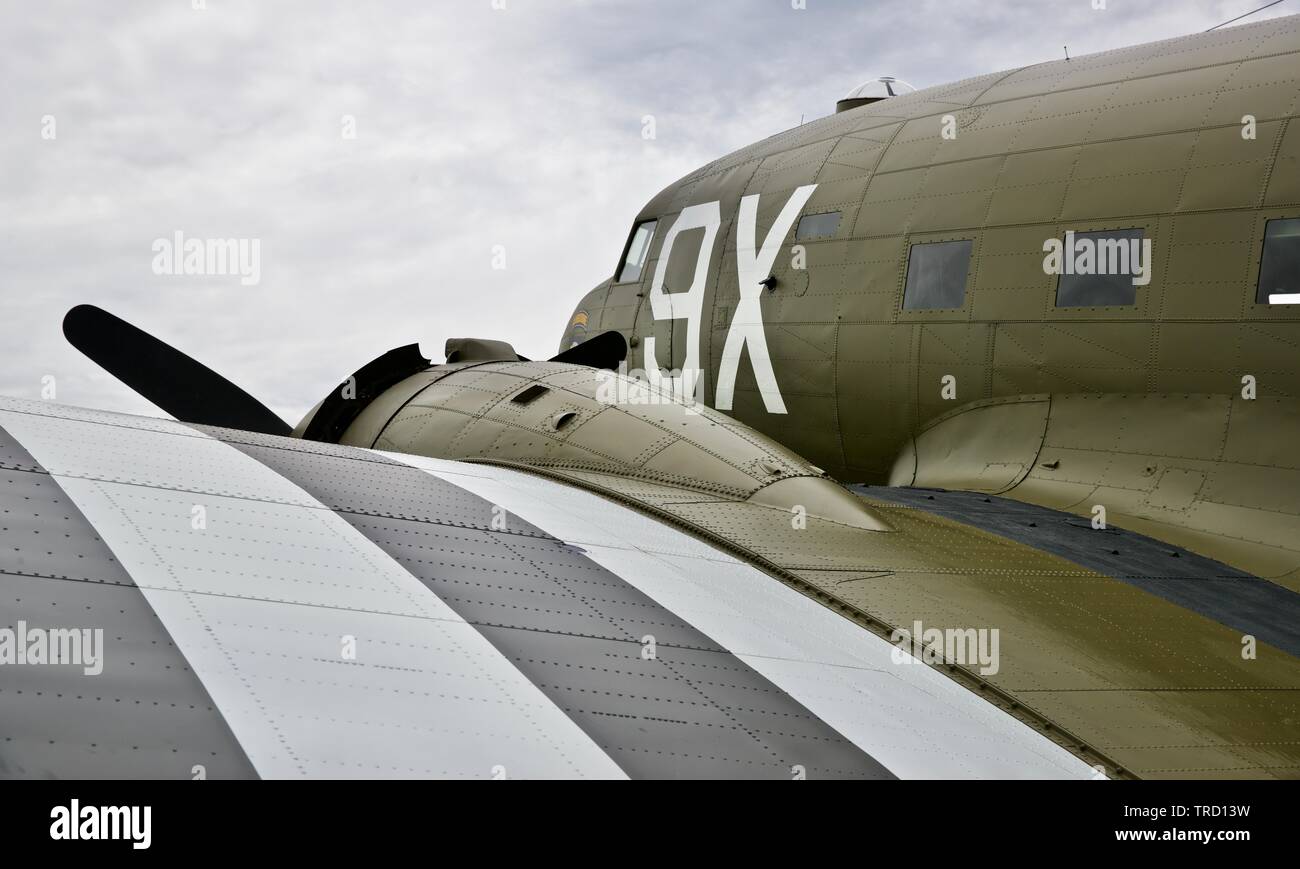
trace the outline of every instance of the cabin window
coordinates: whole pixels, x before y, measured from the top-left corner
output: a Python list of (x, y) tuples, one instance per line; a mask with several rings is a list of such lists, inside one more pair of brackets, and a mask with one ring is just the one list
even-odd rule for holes
[(1300, 218), (1267, 220), (1257, 291), (1257, 303), (1277, 305), (1300, 305)]
[(903, 304), (904, 310), (960, 309), (963, 305), (972, 245), (972, 240), (912, 244), (909, 255)]
[(630, 238), (615, 281), (619, 283), (631, 282), (639, 280), (657, 224), (657, 220), (648, 220), (636, 225)]
[(830, 212), (804, 215), (798, 223), (795, 236), (797, 240), (803, 240), (830, 237), (835, 235), (839, 227), (841, 212)]
[(1143, 229), (1131, 229), (1088, 232), (1067, 232), (1058, 256), (1054, 260), (1050, 254), (1045, 264), (1059, 275), (1056, 296), (1056, 307), (1132, 306), (1136, 304), (1137, 285), (1146, 285), (1150, 277), (1150, 242), (1143, 239)]

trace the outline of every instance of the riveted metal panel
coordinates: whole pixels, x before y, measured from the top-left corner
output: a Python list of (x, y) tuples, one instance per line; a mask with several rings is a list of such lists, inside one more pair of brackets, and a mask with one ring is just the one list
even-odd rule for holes
[[(666, 608), (686, 618), (902, 777), (1093, 777), (1092, 768), (943, 673), (921, 665), (883, 638), (723, 551), (657, 519), (587, 491), (533, 475), (500, 467), (470, 468), (457, 463), (410, 457), (410, 462), (530, 518), (621, 577)], [(891, 536), (862, 532), (864, 542)]]
[(253, 768), (204, 687), (141, 592), (102, 539), (59, 485), (7, 431), (0, 427), (0, 628), (14, 630), (21, 621), (29, 630), (102, 630), (102, 672), (89, 676), (84, 665), (0, 665), (0, 778), (191, 778), (200, 773), (210, 779), (256, 777)]
[[(887, 769), (733, 654), (617, 575), (534, 525), (455, 484), (410, 467), (298, 454), (289, 449), (240, 445), (240, 449), (297, 483), (334, 509), (476, 628), (633, 777), (690, 778), (702, 777), (791, 778), (800, 766), (810, 778), (892, 778)], [(411, 508), (416, 503), (426, 505), (419, 516)]]
[(1300, 657), (1300, 594), (1177, 546), (1113, 526), (1096, 530), (1088, 519), (1035, 505), (981, 493), (892, 487), (854, 487), (866, 495), (925, 510), (1053, 554), (1133, 586)]
[[(211, 695), (258, 774), (269, 777), (492, 777), (499, 767), (507, 777), (625, 777), (611, 759), (480, 634), (377, 547), (307, 492), (235, 448), (179, 423), (157, 420), (142, 424), (114, 414), (89, 415), (49, 405), (30, 413), (19, 403), (0, 399), (0, 419), (50, 471), (112, 549)], [(203, 507), (204, 522), (193, 524), (194, 506)]]

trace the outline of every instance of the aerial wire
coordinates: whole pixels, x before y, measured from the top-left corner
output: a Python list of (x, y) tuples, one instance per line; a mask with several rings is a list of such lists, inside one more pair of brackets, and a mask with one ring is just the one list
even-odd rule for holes
[(1284, 1), (1282, 0), (1275, 0), (1265, 5), (1214, 26), (1203, 32), (1209, 32), (1254, 14)]

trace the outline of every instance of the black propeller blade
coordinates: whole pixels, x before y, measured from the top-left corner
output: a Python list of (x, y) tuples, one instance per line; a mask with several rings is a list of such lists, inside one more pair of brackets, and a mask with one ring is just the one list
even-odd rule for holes
[(95, 306), (78, 304), (65, 315), (63, 329), (65, 336), (72, 345), (139, 394), (183, 422), (207, 424), (283, 436), (291, 434), (291, 427), (255, 398), (199, 362), (125, 321)]
[(420, 353), (418, 344), (411, 344), (391, 350), (362, 367), (324, 399), (313, 414), (301, 435), (303, 439), (337, 443), (352, 423), (375, 398), (400, 381), (429, 367), (432, 362)]
[(548, 361), (582, 365), (602, 369), (617, 369), (618, 365), (626, 359), (628, 351), (627, 341), (619, 331), (605, 331), (553, 357)]

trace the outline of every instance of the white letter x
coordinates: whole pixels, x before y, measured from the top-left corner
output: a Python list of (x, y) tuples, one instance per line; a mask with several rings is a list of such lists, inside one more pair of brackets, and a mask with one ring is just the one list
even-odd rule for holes
[(796, 188), (772, 225), (760, 249), (756, 249), (756, 219), (759, 194), (744, 196), (740, 201), (736, 251), (740, 298), (725, 343), (719, 370), (715, 405), (720, 410), (732, 410), (736, 375), (742, 349), (747, 346), (756, 381), (768, 413), (787, 413), (786, 408), (778, 387), (767, 348), (760, 302), (763, 280), (769, 276), (777, 254), (796, 217), (818, 185), (814, 184)]

